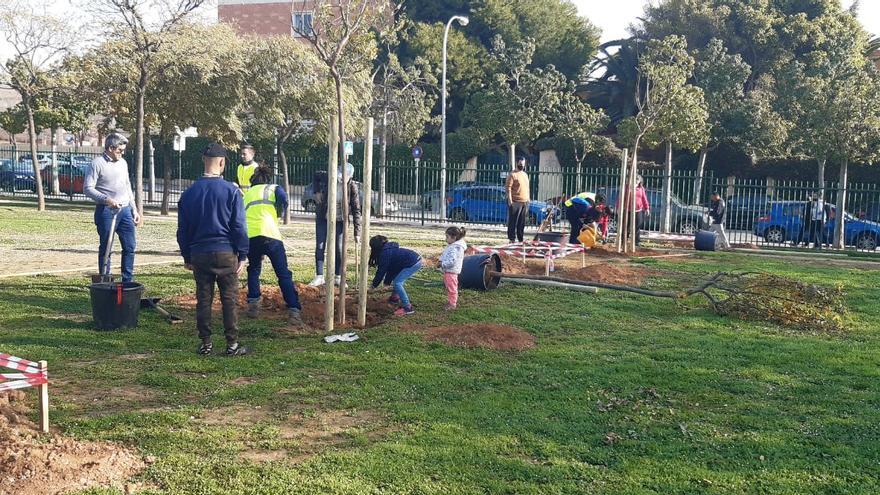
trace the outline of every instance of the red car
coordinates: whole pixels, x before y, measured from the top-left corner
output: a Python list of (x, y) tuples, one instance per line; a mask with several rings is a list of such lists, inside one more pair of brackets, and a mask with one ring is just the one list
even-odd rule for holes
[[(83, 194), (85, 169), (74, 165), (63, 164), (58, 166), (57, 173), (60, 192), (64, 194)], [(51, 188), (50, 179), (50, 167), (46, 167), (41, 171), (41, 175), (44, 186), (47, 190)]]

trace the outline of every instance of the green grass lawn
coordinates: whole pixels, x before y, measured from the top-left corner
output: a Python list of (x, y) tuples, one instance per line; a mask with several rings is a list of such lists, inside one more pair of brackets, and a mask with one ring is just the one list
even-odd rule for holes
[[(414, 281), (409, 289), (419, 312), (405, 324), (431, 325), (485, 322), (513, 324), (537, 336), (537, 348), (519, 353), (461, 349), (427, 342), (395, 321), (364, 332), (360, 343), (327, 345), (315, 337), (293, 337), (277, 332), (279, 322), (241, 320), (242, 340), (254, 347), (254, 355), (235, 359), (196, 356), (192, 313), (184, 327), (171, 327), (155, 313), (143, 312), (138, 330), (99, 332), (91, 330), (89, 298), (82, 277), (38, 277), (0, 280), (0, 350), (50, 363), (53, 423), (69, 436), (120, 441), (156, 459), (138, 478), (154, 494), (346, 494), (817, 493), (880, 493), (879, 271), (752, 258), (738, 254), (714, 254), (694, 258), (644, 261), (657, 274), (648, 282), (657, 288), (697, 279), (716, 270), (759, 269), (816, 283), (845, 285), (850, 309), (848, 331), (840, 335), (814, 334), (715, 316), (696, 298), (678, 306), (667, 300), (603, 291), (596, 295), (510, 286), (488, 293), (462, 292), (461, 310), (448, 315), (441, 310), (445, 297), (439, 285)], [(195, 291), (189, 273), (178, 267), (153, 267), (138, 274), (152, 294), (166, 297)], [(299, 281), (310, 276), (310, 265), (296, 266)], [(439, 275), (423, 272), (419, 277), (439, 282)]]

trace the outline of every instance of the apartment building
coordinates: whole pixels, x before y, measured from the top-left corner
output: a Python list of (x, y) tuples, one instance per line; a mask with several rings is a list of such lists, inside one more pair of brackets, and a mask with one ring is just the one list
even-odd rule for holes
[(218, 0), (218, 13), (219, 21), (233, 26), (241, 34), (254, 34), (262, 36), (269, 36), (286, 35), (297, 36), (297, 31), (303, 32), (311, 28), (313, 21), (315, 0)]

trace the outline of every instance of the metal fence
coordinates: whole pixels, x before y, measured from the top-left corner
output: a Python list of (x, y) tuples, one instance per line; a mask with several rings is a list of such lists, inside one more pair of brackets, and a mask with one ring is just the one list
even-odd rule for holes
[[(837, 183), (827, 183), (824, 192), (825, 200), (832, 205), (832, 213), (819, 235), (809, 236), (806, 201), (820, 189), (816, 183), (800, 181), (748, 180), (708, 175), (701, 178), (698, 198), (695, 172), (675, 169), (669, 178), (662, 168), (646, 168), (641, 171), (652, 210), (644, 229), (655, 232), (689, 235), (707, 226), (709, 195), (717, 191), (727, 202), (726, 226), (731, 243), (779, 248), (830, 243), (836, 221)], [(437, 162), (389, 162), (381, 168), (377, 159), (373, 169), (372, 210), (383, 218), (426, 224), (459, 223), (498, 225), (506, 224), (507, 208), (504, 184), (509, 172), (505, 164), (450, 164), (447, 168), (447, 189), (442, 195), (439, 189), (441, 169)], [(612, 206), (617, 204), (619, 169), (541, 170), (534, 166), (528, 171), (532, 200), (527, 224), (538, 225), (565, 198), (582, 191), (602, 192)], [(875, 252), (880, 241), (880, 187), (876, 184), (850, 184), (847, 189), (847, 211), (845, 227), (845, 242), (848, 249)], [(71, 149), (56, 153), (45, 152), (39, 154), (46, 197), (70, 200), (86, 200), (82, 190), (85, 169), (97, 153)], [(201, 163), (182, 160), (175, 151), (169, 163), (145, 160), (145, 202), (150, 205), (161, 205), (166, 188), (170, 205), (176, 205), (180, 193), (201, 174)], [(33, 198), (36, 185), (28, 152), (0, 146), (0, 194)], [(326, 169), (326, 160), (291, 156), (288, 161), (292, 212), (309, 215), (316, 207), (310, 185), (315, 172)], [(664, 215), (664, 186), (668, 180), (670, 189), (668, 223)], [(236, 157), (229, 156), (226, 178), (234, 181)], [(354, 163), (355, 181), (362, 182), (363, 165)], [(558, 229), (568, 228), (561, 214), (553, 226)], [(167, 165), (169, 174), (167, 187), (164, 178)], [(275, 167), (279, 184), (283, 174)], [(130, 152), (127, 161), (134, 162)]]

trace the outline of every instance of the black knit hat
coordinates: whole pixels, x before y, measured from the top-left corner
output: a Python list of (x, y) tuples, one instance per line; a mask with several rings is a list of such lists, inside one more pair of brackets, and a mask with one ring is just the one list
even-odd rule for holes
[(208, 145), (203, 151), (202, 156), (207, 157), (226, 157), (226, 151), (224, 147), (218, 143), (215, 142)]

